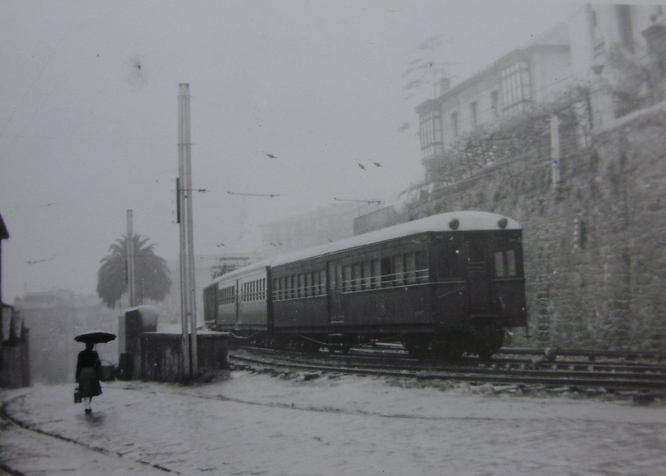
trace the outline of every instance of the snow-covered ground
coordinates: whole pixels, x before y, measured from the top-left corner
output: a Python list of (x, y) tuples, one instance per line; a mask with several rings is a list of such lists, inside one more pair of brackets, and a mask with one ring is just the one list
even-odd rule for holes
[[(73, 384), (3, 392), (8, 414), (31, 427), (103, 450), (99, 456), (111, 470), (116, 462), (136, 467), (128, 472), (116, 467), (115, 474), (158, 474), (157, 466), (179, 474), (262, 475), (531, 475), (666, 475), (666, 408), (660, 403), (637, 407), (628, 399), (598, 397), (578, 399), (569, 395), (540, 394), (529, 396), (495, 391), (491, 385), (474, 387), (464, 384), (423, 385), (415, 382), (380, 378), (308, 374), (281, 375), (236, 371), (227, 379), (214, 383), (184, 387), (158, 383), (116, 382), (104, 385), (104, 394), (93, 401), (94, 414), (85, 416), (81, 405), (71, 404)], [(10, 433), (0, 432), (3, 464), (28, 474), (56, 474), (44, 471), (26, 472), (19, 459), (4, 451)], [(57, 474), (98, 474), (83, 456), (73, 456), (78, 471)], [(39, 453), (39, 443), (26, 443)], [(43, 469), (49, 469), (49, 459), (42, 460)]]

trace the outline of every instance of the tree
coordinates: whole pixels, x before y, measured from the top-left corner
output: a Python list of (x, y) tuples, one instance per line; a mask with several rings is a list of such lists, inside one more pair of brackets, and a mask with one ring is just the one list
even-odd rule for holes
[[(170, 272), (165, 260), (154, 252), (155, 244), (147, 244), (149, 239), (134, 233), (133, 240), (135, 255), (135, 294), (137, 303), (142, 303), (145, 298), (160, 301), (164, 299), (169, 292), (171, 285)], [(122, 295), (128, 293), (127, 262), (128, 239), (125, 235), (109, 247), (109, 254), (102, 259), (98, 273), (97, 294), (107, 307), (114, 309), (121, 299)]]

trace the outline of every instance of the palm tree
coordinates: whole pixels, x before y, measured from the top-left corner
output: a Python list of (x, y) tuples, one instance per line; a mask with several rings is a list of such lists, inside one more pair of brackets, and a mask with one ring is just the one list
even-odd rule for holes
[[(143, 238), (138, 234), (132, 234), (135, 255), (135, 294), (137, 303), (141, 304), (145, 298), (160, 301), (164, 299), (169, 292), (171, 285), (170, 272), (165, 260), (154, 253), (155, 243), (147, 245), (149, 238)], [(127, 264), (128, 237), (124, 234), (121, 239), (116, 240), (109, 248), (109, 254), (101, 260), (101, 265), (98, 272), (97, 294), (107, 307), (114, 309), (120, 301), (123, 294), (128, 293)]]

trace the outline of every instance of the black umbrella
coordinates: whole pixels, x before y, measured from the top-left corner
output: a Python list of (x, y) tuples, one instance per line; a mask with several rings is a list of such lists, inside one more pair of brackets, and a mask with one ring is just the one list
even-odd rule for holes
[(111, 341), (115, 339), (116, 335), (112, 333), (98, 330), (93, 330), (77, 335), (74, 339), (75, 341), (83, 343), (91, 343), (95, 344), (100, 343), (106, 343)]

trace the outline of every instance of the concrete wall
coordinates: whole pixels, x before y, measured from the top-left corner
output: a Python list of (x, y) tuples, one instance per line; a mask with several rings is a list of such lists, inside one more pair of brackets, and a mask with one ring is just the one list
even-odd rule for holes
[[(140, 351), (136, 377), (143, 380), (177, 382), (183, 380), (183, 369), (181, 343), (182, 335), (178, 333), (159, 333), (141, 333), (139, 341)], [(228, 349), (227, 345), (228, 337), (227, 333), (202, 333), (197, 336), (197, 341), (199, 376), (204, 377), (211, 375), (228, 368)]]
[(30, 372), (30, 362), (27, 334), (25, 342), (18, 343), (11, 345), (4, 344), (0, 349), (1, 354), (0, 359), (0, 388), (14, 388), (27, 387), (31, 385)]

